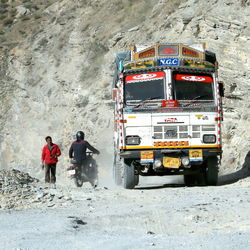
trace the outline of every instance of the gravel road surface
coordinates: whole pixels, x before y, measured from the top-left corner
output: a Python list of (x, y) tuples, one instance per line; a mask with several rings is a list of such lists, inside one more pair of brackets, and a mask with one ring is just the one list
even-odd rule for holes
[(4, 210), (0, 211), (0, 249), (140, 249), (250, 249), (250, 198), (249, 194), (250, 180), (246, 178), (235, 183), (213, 187), (185, 187), (180, 178), (172, 178), (161, 177), (144, 180), (142, 184), (134, 190), (125, 190), (121, 188), (99, 187), (93, 190), (87, 182), (81, 189), (73, 186), (59, 186), (55, 189), (45, 188), (46, 196), (51, 197), (49, 201), (37, 202), (38, 197), (28, 206), (32, 208)]

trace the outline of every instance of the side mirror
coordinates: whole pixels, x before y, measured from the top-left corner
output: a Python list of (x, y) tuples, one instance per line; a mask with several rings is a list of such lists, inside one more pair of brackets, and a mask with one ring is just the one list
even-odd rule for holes
[(114, 103), (117, 97), (118, 89), (117, 88), (113, 88), (112, 91), (112, 100)]
[(221, 97), (224, 97), (224, 90), (225, 90), (224, 86), (224, 82), (220, 81), (218, 82), (219, 84), (219, 93)]

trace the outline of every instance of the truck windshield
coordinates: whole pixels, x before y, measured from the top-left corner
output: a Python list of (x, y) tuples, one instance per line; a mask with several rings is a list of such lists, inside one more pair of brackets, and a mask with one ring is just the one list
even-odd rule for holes
[(174, 91), (176, 100), (192, 100), (196, 99), (201, 101), (204, 100), (214, 100), (213, 89), (213, 80), (211, 76), (207, 75), (185, 74), (174, 74), (174, 78), (175, 82), (174, 87)]
[(164, 73), (162, 72), (155, 72), (157, 73), (152, 73), (136, 75), (131, 75), (126, 77), (125, 82), (125, 98), (126, 102), (139, 101), (149, 100), (153, 97), (157, 97), (157, 99), (164, 99), (164, 84), (163, 79)]

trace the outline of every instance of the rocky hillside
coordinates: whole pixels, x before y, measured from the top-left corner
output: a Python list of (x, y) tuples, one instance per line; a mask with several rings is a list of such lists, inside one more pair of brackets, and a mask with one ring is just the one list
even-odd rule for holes
[(220, 66), (219, 75), (224, 82), (226, 89), (224, 116), (224, 149), (223, 170), (230, 171), (241, 168), (250, 146), (250, 113), (249, 109), (250, 77), (248, 71), (250, 67), (250, 0), (179, 0), (175, 1), (167, 0), (87, 0), (33, 1), (1, 0), (0, 7), (0, 86), (0, 168), (14, 167), (31, 172), (39, 177), (42, 173), (39, 169), (41, 147), (45, 143), (44, 137), (50, 134), (63, 150), (61, 162), (65, 170), (68, 148), (75, 132), (80, 129), (85, 131), (87, 137), (102, 153), (99, 160), (100, 164), (109, 168), (112, 161), (112, 103), (110, 99), (113, 69), (112, 63), (116, 52), (126, 49), (131, 43), (150, 44), (156, 42), (206, 42), (208, 50), (216, 52)]

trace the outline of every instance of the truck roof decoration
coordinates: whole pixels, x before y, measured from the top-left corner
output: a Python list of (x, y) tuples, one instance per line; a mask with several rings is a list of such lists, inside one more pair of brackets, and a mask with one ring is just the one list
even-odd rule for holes
[(217, 66), (216, 58), (214, 53), (205, 50), (205, 45), (203, 42), (202, 44), (188, 45), (177, 43), (172, 44), (170, 43), (162, 43), (149, 46), (132, 45), (130, 48), (130, 57), (123, 60), (119, 62), (119, 72), (133, 70), (150, 68), (155, 67), (162, 67), (166, 68), (179, 66), (180, 67), (194, 69), (200, 68), (203, 69), (208, 69), (214, 71)]
[(189, 57), (203, 59), (205, 58), (204, 49), (199, 50), (192, 48), (189, 46), (181, 44), (156, 44), (141, 50), (142, 49), (137, 49), (136, 45), (131, 46), (131, 56), (132, 60), (138, 60), (151, 57), (159, 57), (164, 56), (162, 57), (170, 56), (174, 56)]

